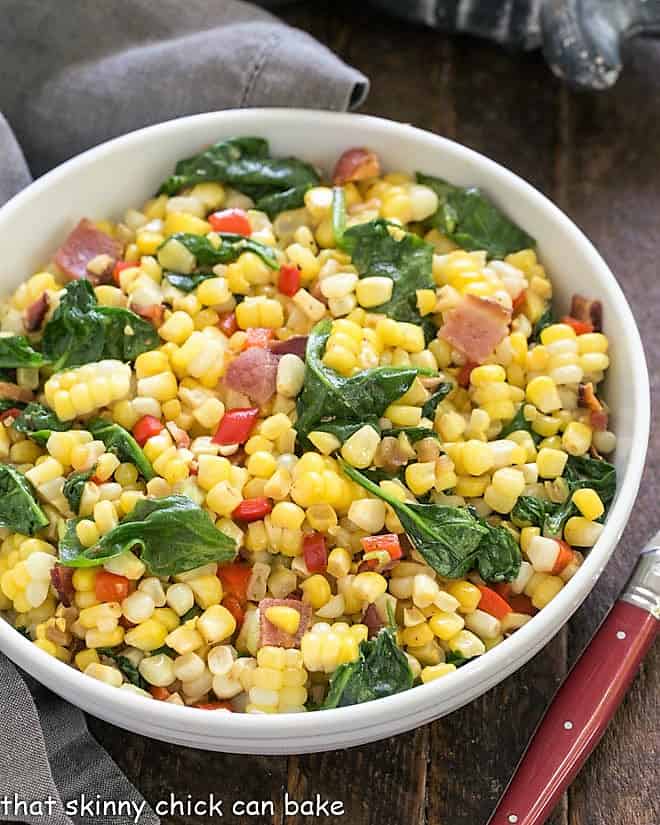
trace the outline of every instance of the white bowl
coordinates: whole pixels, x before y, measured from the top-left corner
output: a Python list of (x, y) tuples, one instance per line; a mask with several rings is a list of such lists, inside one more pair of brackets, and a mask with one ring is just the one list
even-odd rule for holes
[(80, 217), (100, 218), (119, 214), (149, 197), (178, 160), (223, 137), (257, 134), (270, 140), (274, 154), (297, 155), (330, 171), (342, 149), (365, 145), (378, 152), (386, 170), (423, 171), (465, 185), (478, 184), (520, 225), (538, 240), (539, 253), (555, 285), (555, 299), (564, 310), (574, 290), (603, 301), (606, 332), (611, 344), (612, 365), (608, 373), (607, 396), (618, 441), (616, 459), (619, 487), (603, 533), (576, 575), (550, 604), (501, 645), (446, 678), (371, 703), (334, 710), (296, 715), (215, 714), (145, 699), (103, 684), (44, 654), (4, 622), (0, 622), (0, 649), (19, 665), (58, 694), (92, 714), (126, 729), (157, 739), (205, 749), (235, 753), (278, 754), (321, 751), (357, 745), (403, 732), (442, 716), (473, 700), (524, 664), (554, 636), (589, 593), (617, 545), (637, 494), (647, 446), (649, 426), (649, 385), (644, 353), (632, 312), (611, 271), (582, 232), (550, 201), (513, 173), (469, 149), (411, 126), (371, 117), (304, 110), (251, 109), (202, 114), (143, 129), (90, 150), (44, 176), (0, 209), (3, 292), (9, 292), (44, 264)]

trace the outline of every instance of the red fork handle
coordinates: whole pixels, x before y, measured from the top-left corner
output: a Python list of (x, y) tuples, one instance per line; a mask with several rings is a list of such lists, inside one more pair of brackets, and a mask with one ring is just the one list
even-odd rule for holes
[(490, 825), (542, 825), (601, 738), (610, 720), (621, 702), (658, 630), (658, 620), (651, 612), (619, 599), (585, 651), (563, 683), (536, 732), (509, 786), (490, 821)]

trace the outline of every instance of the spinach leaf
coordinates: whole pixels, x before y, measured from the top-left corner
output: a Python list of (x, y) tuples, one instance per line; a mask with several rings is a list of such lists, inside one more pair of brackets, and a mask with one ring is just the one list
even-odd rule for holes
[(530, 339), (531, 342), (540, 343), (541, 339), (541, 334), (545, 328), (555, 323), (554, 313), (551, 304), (547, 308), (534, 324)]
[[(119, 654), (112, 648), (97, 648), (97, 652), (113, 660), (128, 682), (144, 690), (148, 690), (148, 685), (139, 672), (139, 670), (127, 656)], [(154, 655), (153, 652), (148, 655)]]
[(142, 476), (148, 481), (155, 477), (155, 473), (149, 461), (143, 451), (130, 433), (119, 425), (101, 418), (97, 418), (89, 422), (87, 426), (94, 438), (103, 442), (107, 451), (115, 454), (121, 461), (134, 464)]
[[(481, 542), (489, 533), (489, 527), (479, 521), (468, 508), (412, 502), (401, 502), (342, 460), (340, 463), (345, 474), (374, 495), (390, 505), (398, 517), (412, 543), (425, 560), (439, 575), (449, 578), (460, 578), (476, 565)], [(485, 546), (481, 552), (491, 553), (490, 548)]]
[(435, 288), (432, 276), (432, 265), (433, 247), (414, 234), (406, 233), (397, 241), (389, 232), (391, 224), (382, 218), (351, 227), (343, 233), (341, 247), (350, 254), (359, 276), (378, 276), (390, 278), (393, 282), (392, 298), (387, 302), (370, 310), (396, 320), (418, 324), (422, 321), (417, 305), (416, 290)]
[(514, 432), (521, 431), (527, 431), (537, 445), (543, 438), (531, 428), (531, 422), (526, 419), (524, 415), (524, 404), (521, 404), (513, 418), (508, 423), (504, 425), (498, 436), (501, 439), (505, 438)]
[(266, 212), (272, 217), (278, 212), (303, 206), (305, 190), (321, 180), (312, 166), (296, 158), (284, 158), (276, 159), (270, 156), (268, 142), (262, 138), (248, 137), (223, 139), (195, 156), (179, 161), (176, 165), (174, 174), (163, 183), (157, 192), (173, 195), (182, 188), (203, 181), (220, 181), (231, 185), (255, 200), (256, 208)]
[(104, 326), (104, 345), (102, 357), (127, 362), (133, 361), (141, 354), (159, 346), (160, 342), (159, 335), (151, 323), (131, 311), (121, 307), (99, 306), (96, 311), (101, 315)]
[[(0, 398), (0, 414), (7, 412), (9, 410), (23, 410), (26, 406), (26, 402), (23, 402), (12, 399), (6, 398)], [(0, 377), (0, 381), (5, 380)]]
[(511, 522), (520, 528), (533, 526), (542, 528), (547, 515), (553, 513), (558, 509), (558, 505), (552, 502), (532, 496), (520, 496), (517, 500), (511, 513)]
[(303, 389), (298, 397), (296, 430), (303, 446), (307, 445), (307, 434), (321, 426), (331, 424), (338, 428), (335, 432), (347, 432), (345, 427), (377, 422), (389, 405), (403, 395), (411, 386), (418, 372), (415, 368), (385, 366), (364, 370), (350, 378), (345, 378), (323, 364), (322, 357), (332, 324), (330, 318), (317, 323), (310, 333), (306, 348), (306, 365)]
[(264, 212), (272, 219), (277, 216), (280, 212), (297, 209), (304, 206), (304, 194), (314, 185), (311, 181), (285, 190), (271, 193), (263, 196), (257, 199), (255, 205), (255, 209)]
[[(232, 233), (216, 233), (221, 242), (216, 246), (208, 236), (197, 235), (190, 233), (175, 233), (165, 240), (160, 249), (173, 240), (179, 242), (190, 252), (195, 256), (198, 267), (212, 267), (218, 264), (225, 264), (233, 262), (242, 254), (248, 251), (258, 255), (270, 269), (279, 269), (279, 264), (277, 258), (272, 248), (252, 239)], [(200, 273), (207, 277), (216, 277), (212, 274)]]
[(84, 549), (77, 537), (76, 528), (79, 519), (69, 520), (58, 545), (61, 564), (74, 567), (91, 567), (100, 565), (128, 550), (139, 548), (141, 557), (151, 575), (164, 577), (178, 574), (213, 561), (231, 561), (236, 555), (235, 541), (217, 529), (206, 512), (186, 496), (173, 495), (157, 499), (142, 499), (135, 507), (117, 526), (102, 536), (95, 545)]
[(412, 687), (413, 675), (404, 652), (397, 646), (395, 630), (391, 627), (383, 627), (374, 639), (360, 643), (358, 660), (340, 665), (333, 674), (330, 683), (328, 694), (322, 706), (323, 710), (357, 704), (392, 695)]
[(32, 486), (26, 477), (16, 469), (10, 466), (0, 463), (0, 525), (16, 532), (26, 535), (32, 535), (50, 524), (48, 518), (37, 502)]
[(439, 440), (438, 434), (433, 430), (429, 428), (421, 426), (416, 427), (410, 426), (412, 427), (399, 427), (388, 429), (382, 431), (382, 436), (398, 437), (402, 433), (406, 434), (411, 443), (415, 443), (421, 439), (431, 437)]
[(346, 216), (345, 193), (342, 186), (336, 186), (333, 188), (332, 211), (332, 224), (335, 246), (342, 248), (343, 240), (346, 228)]
[(53, 431), (63, 432), (71, 429), (70, 424), (59, 420), (53, 411), (38, 402), (30, 402), (15, 421), (13, 426), (16, 430), (25, 434), (38, 444), (45, 445), (48, 439)]
[(166, 271), (163, 276), (169, 281), (171, 285), (182, 291), (187, 293), (191, 292), (199, 286), (203, 281), (217, 277), (212, 271), (199, 271), (189, 274), (189, 275)]
[(180, 623), (183, 624), (188, 621), (192, 619), (201, 615), (203, 611), (197, 604), (195, 604), (180, 617)]
[(593, 458), (587, 455), (581, 456), (569, 456), (564, 474), (571, 492), (584, 487), (590, 487), (598, 493), (604, 505), (608, 506), (613, 500), (616, 490), (616, 467), (603, 459)]
[(448, 664), (454, 664), (457, 669), (464, 665), (468, 663), (470, 659), (463, 656), (464, 655), (457, 651), (449, 651), (445, 653), (445, 662)]
[(132, 361), (140, 354), (158, 346), (160, 338), (151, 324), (127, 309), (115, 307), (99, 306), (93, 288), (87, 279), (69, 282), (52, 319), (45, 325), (42, 346), (44, 356), (54, 363), (55, 371), (98, 361), (104, 358), (116, 358), (123, 361)]
[(94, 474), (94, 468), (84, 471), (77, 471), (70, 474), (65, 482), (63, 489), (63, 493), (69, 504), (71, 509), (74, 513), (78, 513), (85, 484)]
[(41, 353), (34, 350), (26, 336), (18, 335), (12, 336), (0, 337), (0, 368), (38, 368), (44, 366), (48, 362)]
[(488, 531), (479, 544), (477, 551), (477, 564), (480, 576), (487, 582), (501, 582), (514, 580), (519, 572), (522, 559), (518, 543), (510, 531), (504, 527), (496, 526), (483, 522)]
[(433, 420), (439, 403), (454, 389), (454, 385), (450, 382), (444, 382), (438, 386), (435, 391), (425, 403), (422, 408), (422, 416)]
[(437, 229), (465, 250), (485, 250), (489, 258), (502, 258), (511, 253), (535, 246), (535, 240), (510, 220), (476, 187), (461, 188), (453, 185), (442, 179), (417, 172), (417, 181), (433, 189), (439, 197), (439, 205), (437, 211), (425, 221), (425, 227)]
[(179, 654), (167, 645), (163, 645), (163, 646), (152, 651), (150, 653), (151, 656), (161, 655), (165, 655), (172, 659), (176, 659)]
[(374, 430), (380, 434), (380, 430), (377, 419), (369, 419), (364, 421), (356, 422), (332, 421), (316, 425), (313, 429), (316, 431), (325, 432), (335, 436), (342, 444), (363, 426), (368, 423)]

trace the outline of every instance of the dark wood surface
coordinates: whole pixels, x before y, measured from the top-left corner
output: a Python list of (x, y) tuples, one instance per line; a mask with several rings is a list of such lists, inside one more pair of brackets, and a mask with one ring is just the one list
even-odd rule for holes
[[(592, 239), (617, 274), (642, 330), (657, 401), (660, 390), (659, 361), (660, 346), (658, 253), (660, 241), (660, 43), (638, 42), (621, 80), (612, 91), (590, 95), (570, 93), (553, 78), (538, 55), (512, 55), (479, 40), (453, 39), (352, 9), (350, 3), (316, 2), (284, 11), (287, 21), (307, 30), (371, 78), (371, 94), (362, 111), (412, 123), (475, 148), (519, 173), (558, 203)], [(631, 570), (637, 549), (660, 524), (656, 499), (660, 483), (660, 437), (656, 418), (641, 495), (618, 551), (590, 597), (563, 631), (525, 667), (481, 698), (455, 713), (417, 731), (384, 742), (340, 752), (292, 757), (254, 757), (213, 754), (157, 743), (90, 718), (90, 728), (148, 799), (154, 802), (173, 792), (177, 797), (207, 798), (210, 791), (226, 799), (281, 799), (286, 788), (298, 800), (316, 794), (345, 802), (344, 817), (285, 817), (278, 801), (275, 817), (233, 819), (226, 814), (221, 821), (299, 824), (326, 822), (355, 825), (484, 825), (557, 685), (596, 628)], [(658, 825), (659, 702), (660, 654), (655, 646), (604, 739), (550, 820), (551, 825)], [(206, 818), (164, 818), (165, 825), (212, 822)]]

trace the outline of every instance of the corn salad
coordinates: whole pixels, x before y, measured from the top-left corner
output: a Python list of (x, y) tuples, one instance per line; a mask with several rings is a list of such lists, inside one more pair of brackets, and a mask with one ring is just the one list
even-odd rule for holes
[[(602, 458), (617, 446), (598, 389), (610, 362), (600, 302), (575, 295), (569, 312), (553, 315), (552, 283), (529, 238), (477, 190), (461, 190), (430, 176), (381, 171), (378, 157), (368, 149), (352, 148), (341, 156), (329, 181), (302, 160), (273, 160), (259, 138), (238, 138), (203, 151), (215, 164), (182, 161), (154, 197), (116, 219), (82, 220), (48, 264), (22, 284), (0, 307), (0, 482), (0, 611), (41, 650), (98, 680), (151, 699), (226, 712), (289, 713), (361, 702), (443, 677), (504, 641), (560, 592), (598, 539), (615, 486), (614, 467)], [(474, 228), (472, 209), (487, 210), (507, 231), (485, 237)], [(265, 167), (259, 184), (240, 175), (242, 160)], [(293, 183), (279, 189), (267, 174), (272, 164), (292, 175)]]

